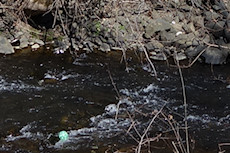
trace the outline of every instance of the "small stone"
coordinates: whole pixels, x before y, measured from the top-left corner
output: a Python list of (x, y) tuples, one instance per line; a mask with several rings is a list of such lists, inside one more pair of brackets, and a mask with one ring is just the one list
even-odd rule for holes
[(94, 41), (97, 45), (101, 45), (102, 43), (101, 39), (98, 37), (97, 36), (94, 40)]
[(146, 45), (145, 43), (145, 47), (147, 51), (153, 51), (155, 48), (154, 44), (150, 42), (149, 41)]
[(88, 40), (88, 41), (85, 42), (85, 46), (87, 46), (88, 50), (89, 48), (91, 52), (93, 52), (95, 47), (95, 46), (92, 42)]
[(88, 53), (92, 52), (91, 49), (88, 48), (88, 47), (84, 47), (86, 48), (83, 48), (83, 52), (84, 50), (87, 54)]
[(187, 59), (186, 55), (183, 53), (182, 52), (174, 54), (174, 59), (177, 59), (175, 60), (179, 61)]
[(180, 31), (179, 30), (176, 34), (176, 36), (178, 36), (184, 33)]
[(14, 49), (20, 49), (20, 46), (15, 46)]
[(34, 45), (34, 42), (29, 42), (29, 46), (30, 44), (31, 46)]
[(46, 44), (41, 40), (37, 39), (36, 39), (34, 42), (42, 46)]
[(117, 51), (123, 51), (124, 49), (120, 47), (113, 47), (110, 49)]
[(15, 52), (12, 46), (8, 40), (8, 39), (3, 36), (0, 36), (0, 53), (3, 54), (10, 54), (15, 53)]
[(35, 44), (30, 47), (33, 49), (38, 49), (40, 46), (41, 45)]
[(158, 54), (154, 51), (152, 51), (151, 53), (150, 51), (150, 55), (154, 56)]
[(73, 28), (77, 28), (77, 26), (78, 26), (76, 22), (75, 21), (72, 25)]
[(160, 52), (161, 53), (158, 53), (149, 57), (152, 58), (150, 59), (162, 61), (167, 60), (167, 58), (165, 54)]
[(16, 39), (17, 38), (18, 38), (22, 36), (23, 34), (24, 36), (24, 33), (20, 31), (18, 32), (14, 35)]
[(193, 46), (197, 46), (200, 45), (198, 40), (197, 39), (193, 39), (192, 44)]
[(195, 33), (195, 28), (193, 22), (191, 22), (186, 26), (188, 26), (188, 30), (190, 30), (187, 32), (191, 32)]
[(20, 39), (20, 48), (24, 48), (28, 47), (29, 43), (28, 39), (24, 36), (23, 35)]
[(99, 50), (101, 50), (103, 52), (107, 52), (111, 51), (110, 46), (106, 43), (102, 43), (100, 46)]
[(111, 46), (115, 46), (116, 42), (111, 38), (109, 37), (107, 41)]

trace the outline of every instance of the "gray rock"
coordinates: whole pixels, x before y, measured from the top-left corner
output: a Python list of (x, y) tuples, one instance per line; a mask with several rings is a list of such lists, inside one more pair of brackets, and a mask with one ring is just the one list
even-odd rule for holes
[(197, 46), (200, 45), (199, 40), (195, 39), (193, 39), (192, 44), (193, 46)]
[(82, 51), (86, 51), (84, 52), (89, 53), (93, 51), (87, 47), (86, 47), (82, 49), (84, 50)]
[(98, 37), (97, 36), (94, 40), (94, 41), (98, 46), (102, 45), (102, 42), (100, 38)]
[(197, 56), (200, 52), (204, 50), (206, 47), (204, 46), (198, 45), (200, 46), (194, 47), (190, 46), (185, 52), (186, 55), (190, 58)]
[(14, 36), (16, 37), (14, 38), (18, 38), (22, 36), (23, 34), (24, 36), (24, 33), (20, 31), (18, 32), (16, 32)]
[[(229, 43), (230, 41), (230, 26), (228, 26), (224, 28), (224, 36)], [(230, 20), (228, 21), (229, 23), (230, 21)]]
[(109, 38), (108, 37), (107, 43), (111, 45), (111, 46), (115, 46), (116, 44), (117, 43), (113, 40), (115, 39)]
[(213, 21), (211, 20), (215, 20), (221, 16), (215, 12), (211, 11), (213, 12), (209, 11), (207, 11), (206, 10), (205, 15), (206, 20)]
[(150, 52), (151, 55), (150, 56), (151, 59), (161, 61), (167, 60), (167, 59), (166, 55), (162, 52), (157, 53), (155, 52)]
[(140, 52), (144, 52), (145, 51), (145, 47), (143, 45), (139, 44), (137, 44), (136, 48), (137, 46), (137, 51)]
[(205, 51), (202, 55), (205, 59), (205, 63), (212, 64), (224, 64), (222, 63), (226, 62), (227, 56), (229, 55), (228, 51), (225, 51), (227, 50), (211, 47)]
[(91, 41), (87, 41), (83, 44), (92, 52), (94, 51), (95, 46)]
[(102, 43), (100, 46), (99, 50), (101, 50), (103, 52), (107, 52), (111, 51), (110, 46), (106, 43)]
[(205, 35), (204, 39), (201, 41), (206, 42), (207, 42), (207, 43), (211, 41), (210, 35), (206, 34), (208, 35)]
[(161, 49), (165, 46), (158, 41), (156, 40), (151, 40), (151, 41), (145, 44), (145, 48), (149, 51), (151, 51), (157, 48), (157, 49)]
[(100, 36), (100, 40), (104, 43), (108, 42), (107, 41), (104, 37)]
[(25, 48), (29, 46), (29, 42), (27, 38), (25, 37), (27, 36), (22, 36), (20, 39), (20, 48)]
[(150, 42), (149, 42), (145, 44), (145, 47), (147, 51), (153, 51), (155, 48), (154, 44)]
[(117, 51), (124, 51), (124, 49), (120, 47), (113, 47), (110, 49)]
[(204, 20), (203, 16), (199, 15), (201, 16), (195, 16), (193, 19), (194, 24), (197, 28), (197, 26), (200, 27), (204, 27)]
[(192, 41), (195, 39), (195, 35), (192, 33), (187, 33), (189, 34), (184, 34), (178, 35), (175, 39), (175, 43), (180, 45), (180, 47), (185, 48), (186, 48), (192, 45)]
[(145, 31), (144, 37), (148, 39), (154, 36), (156, 32), (168, 30), (171, 28), (172, 28), (172, 27), (171, 23), (163, 19), (156, 19), (158, 20), (154, 20), (146, 26)]
[(7, 39), (8, 38), (3, 37), (5, 36), (0, 36), (0, 53), (3, 54), (10, 54), (15, 53), (15, 52), (12, 46)]
[(183, 21), (185, 19), (184, 12), (182, 12), (178, 11), (178, 14), (177, 14), (179, 18), (180, 21)]
[(39, 44), (35, 44), (30, 47), (33, 49), (37, 49), (41, 46)]
[(176, 38), (176, 34), (174, 33), (164, 31), (160, 33), (160, 34), (162, 41), (170, 42), (174, 42)]
[(188, 33), (192, 32), (195, 33), (195, 28), (193, 22), (189, 22), (191, 23), (187, 24), (187, 31)]
[(218, 37), (223, 37), (224, 33), (224, 29), (223, 31), (226, 22), (225, 20), (219, 21), (217, 22), (213, 20), (212, 21), (208, 21), (205, 25), (205, 28), (206, 26), (209, 30), (210, 28), (210, 30), (214, 36), (220, 38)]
[(156, 48), (160, 49), (164, 48), (164, 45), (157, 40), (151, 40), (151, 41), (155, 47)]
[(187, 59), (187, 57), (183, 52), (179, 52), (179, 53), (174, 54), (174, 60), (175, 58), (178, 62), (179, 61)]
[(35, 39), (34, 42), (35, 43), (39, 44), (40, 46), (44, 46), (45, 44), (42, 40), (38, 39)]
[(217, 5), (213, 5), (212, 8), (216, 11), (222, 10), (221, 9), (221, 7)]

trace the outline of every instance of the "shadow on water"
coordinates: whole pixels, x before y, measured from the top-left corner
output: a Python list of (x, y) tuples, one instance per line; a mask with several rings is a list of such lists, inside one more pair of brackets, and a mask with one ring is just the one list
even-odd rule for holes
[[(128, 144), (135, 144), (123, 131), (129, 127), (129, 120), (123, 120), (119, 122), (110, 117), (114, 115), (114, 109), (119, 100), (114, 89), (107, 71), (109, 69), (113, 79), (125, 103), (132, 109), (136, 103), (148, 103), (150, 110), (161, 106), (164, 102), (174, 111), (183, 114), (181, 87), (180, 80), (177, 69), (168, 67), (165, 63), (156, 63), (157, 70), (159, 75), (159, 80), (156, 80), (146, 71), (149, 66), (138, 64), (134, 56), (129, 59), (129, 73), (126, 72), (124, 64), (120, 64), (121, 53), (115, 52), (111, 54), (94, 53), (87, 55), (82, 53), (78, 58), (74, 59), (67, 53), (58, 55), (46, 50), (26, 53), (22, 52), (11, 56), (0, 56), (0, 127), (1, 125), (0, 134), (1, 138), (0, 143), (0, 152), (58, 152), (62, 153), (77, 152), (103, 152), (108, 149), (116, 151), (119, 145), (124, 147)], [(214, 67), (215, 78), (211, 71), (210, 66), (198, 63), (191, 68), (183, 70), (187, 93), (190, 131), (191, 135), (196, 141), (196, 152), (217, 152), (219, 142), (230, 142), (230, 115), (229, 104), (230, 96), (228, 87), (230, 74), (229, 65), (219, 66)], [(69, 134), (69, 140), (64, 143), (59, 141), (57, 133), (62, 130), (66, 130)]]

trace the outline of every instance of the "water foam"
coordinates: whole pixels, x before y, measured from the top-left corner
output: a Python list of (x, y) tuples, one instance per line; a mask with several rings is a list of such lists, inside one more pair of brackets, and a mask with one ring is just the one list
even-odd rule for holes
[(35, 86), (33, 85), (29, 85), (20, 80), (14, 81), (16, 80), (10, 81), (12, 82), (7, 82), (4, 78), (0, 76), (0, 92), (9, 91), (13, 92), (17, 92), (19, 93), (23, 91), (32, 90), (37, 90), (39, 91), (43, 89), (43, 87)]

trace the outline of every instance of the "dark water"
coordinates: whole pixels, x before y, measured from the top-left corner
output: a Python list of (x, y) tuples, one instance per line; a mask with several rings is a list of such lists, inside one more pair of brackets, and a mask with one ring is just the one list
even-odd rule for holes
[[(125, 131), (129, 128), (131, 122), (125, 111), (134, 112), (137, 108), (146, 112), (150, 112), (163, 107), (167, 107), (166, 111), (173, 114), (179, 113), (183, 116), (183, 102), (182, 91), (178, 69), (170, 67), (165, 63), (155, 63), (159, 77), (156, 79), (147, 72), (149, 65), (141, 65), (137, 60), (135, 55), (129, 56), (128, 74), (124, 63), (120, 63), (121, 53), (108, 54), (96, 53), (87, 55), (82, 53), (76, 60), (67, 54), (56, 55), (47, 51), (39, 51), (41, 52), (22, 53), (9, 56), (0, 56), (0, 128), (0, 152), (58, 152), (62, 153), (79, 152), (114, 152), (118, 149), (123, 148), (127, 151), (134, 152), (124, 148), (129, 148), (137, 144)], [(214, 66), (212, 73), (210, 65), (206, 65), (198, 63), (191, 68), (183, 70), (187, 96), (188, 106), (188, 116), (190, 137), (195, 140), (195, 148), (194, 152), (208, 152), (213, 153), (218, 151), (218, 143), (230, 142), (230, 112), (229, 107), (230, 97), (228, 85), (230, 75), (229, 64), (221, 66)], [(69, 135), (69, 139), (64, 142), (59, 140), (58, 133), (63, 130), (67, 131)], [(137, 129), (145, 129), (145, 126), (148, 122), (148, 117), (136, 116), (137, 120), (143, 121), (142, 128), (140, 124)], [(117, 103), (121, 104), (119, 120), (115, 120), (116, 108)], [(162, 149), (156, 148), (152, 152), (172, 152), (171, 148)], [(119, 99), (109, 76), (108, 69), (120, 95)], [(177, 122), (183, 125), (183, 118), (176, 117), (179, 121)]]

